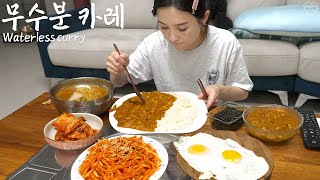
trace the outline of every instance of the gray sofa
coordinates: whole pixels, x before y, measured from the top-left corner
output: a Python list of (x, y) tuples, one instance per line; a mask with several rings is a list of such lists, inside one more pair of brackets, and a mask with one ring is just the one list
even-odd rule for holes
[[(146, 36), (158, 30), (156, 20), (151, 13), (153, 1), (147, 0), (139, 0), (140, 6), (135, 5), (138, 2), (130, 0), (110, 0), (106, 1), (94, 0), (90, 2), (95, 4), (95, 10), (96, 16), (103, 17), (106, 13), (105, 8), (113, 8), (117, 5), (121, 11), (120, 3), (123, 3), (123, 20), (124, 29), (111, 25), (107, 26), (103, 20), (96, 19), (95, 28), (90, 29), (90, 17), (83, 26), (78, 18), (80, 8), (69, 12), (73, 16), (64, 22), (71, 27), (64, 31), (59, 31), (52, 29), (52, 25), (57, 23), (47, 20), (41, 21), (39, 33), (44, 35), (51, 34), (56, 36), (61, 35), (85, 35), (86, 39), (80, 44), (81, 40), (65, 42), (38, 43), (39, 50), (46, 77), (51, 78), (70, 78), (84, 76), (94, 76), (108, 79), (109, 75), (105, 66), (105, 58), (110, 52), (114, 51), (112, 44), (116, 43), (122, 52), (132, 53), (135, 49)], [(300, 47), (290, 42), (278, 40), (246, 39), (239, 39), (243, 49), (248, 68), (249, 74), (254, 83), (254, 90), (267, 90), (278, 94), (283, 104), (288, 105), (288, 101), (287, 92), (297, 92), (300, 94), (295, 106), (300, 107), (307, 99), (320, 97), (320, 73), (315, 73), (320, 67), (320, 42), (314, 42), (306, 44)], [(307, 0), (228, 0), (228, 7), (227, 16), (233, 20), (244, 11), (259, 7), (268, 7), (299, 3), (303, 3)], [(121, 21), (121, 14), (119, 14), (119, 21)], [(320, 5), (320, 0), (315, 1)], [(154, 82), (147, 82), (148, 85)]]

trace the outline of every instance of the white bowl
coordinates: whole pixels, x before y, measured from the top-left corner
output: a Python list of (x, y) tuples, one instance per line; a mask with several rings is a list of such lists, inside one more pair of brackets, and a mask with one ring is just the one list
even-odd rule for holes
[(102, 130), (103, 124), (103, 122), (101, 118), (93, 114), (87, 113), (71, 113), (77, 117), (83, 116), (86, 120), (86, 123), (91, 126), (91, 128), (98, 130), (97, 133), (92, 136), (79, 140), (66, 142), (53, 140), (55, 139), (55, 135), (57, 131), (53, 125), (52, 127), (52, 123), (58, 118), (52, 119), (44, 128), (44, 136), (47, 143), (54, 147), (58, 149), (67, 150), (77, 150), (85, 148), (89, 146), (98, 140), (102, 134), (103, 128)]

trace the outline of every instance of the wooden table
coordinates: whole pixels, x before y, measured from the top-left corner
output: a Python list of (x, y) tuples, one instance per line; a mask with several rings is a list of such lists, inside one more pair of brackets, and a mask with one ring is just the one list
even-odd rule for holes
[[(59, 115), (52, 104), (50, 105), (44, 105), (41, 103), (49, 99), (48, 93), (44, 93), (32, 101), (6, 117), (2, 120), (0, 120), (0, 179), (4, 179), (22, 165), (47, 143), (43, 137), (43, 128), (48, 122)], [(298, 135), (289, 141), (283, 144), (266, 144), (272, 153), (275, 166), (270, 179), (302, 179), (315, 180), (320, 178), (320, 152), (311, 150), (305, 149), (300, 135)], [(101, 116), (105, 124), (109, 124), (108, 119), (108, 114), (106, 113)], [(246, 130), (243, 126), (238, 132), (246, 135)], [(208, 121), (205, 126), (210, 126)]]

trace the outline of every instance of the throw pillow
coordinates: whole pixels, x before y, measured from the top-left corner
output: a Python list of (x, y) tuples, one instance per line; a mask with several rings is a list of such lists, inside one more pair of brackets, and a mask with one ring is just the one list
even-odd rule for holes
[(281, 6), (260, 8), (252, 9), (244, 12), (237, 17), (234, 21), (234, 28), (244, 29), (254, 33), (274, 35), (284, 36), (301, 37), (311, 37), (320, 36), (320, 9), (312, 10), (308, 9), (302, 5), (287, 5), (285, 6)]

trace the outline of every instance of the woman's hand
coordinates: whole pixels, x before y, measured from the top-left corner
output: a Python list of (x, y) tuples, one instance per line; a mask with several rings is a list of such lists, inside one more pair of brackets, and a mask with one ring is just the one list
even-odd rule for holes
[[(214, 105), (218, 105), (216, 104), (220, 101), (218, 100), (229, 101), (238, 101), (246, 99), (248, 96), (248, 91), (235, 86), (227, 86), (219, 84), (216, 84), (208, 86), (205, 88), (208, 95), (208, 97), (206, 101), (206, 105), (208, 109), (209, 108)], [(199, 100), (203, 98), (203, 94), (201, 92), (198, 96)]]
[(112, 52), (107, 58), (106, 67), (107, 65), (107, 71), (111, 74), (117, 76), (124, 73), (125, 69), (125, 68), (129, 63), (129, 56), (125, 53), (120, 53), (120, 56), (118, 52)]
[[(208, 109), (209, 108), (214, 105), (215, 105), (219, 102), (220, 94), (221, 89), (220, 89), (219, 85), (210, 85), (205, 88), (208, 95), (208, 97), (206, 101), (206, 105)], [(202, 99), (203, 97), (203, 93), (201, 92), (198, 96), (199, 99)]]
[(106, 67), (107, 65), (107, 70), (110, 74), (110, 78), (111, 82), (113, 82), (116, 87), (120, 87), (124, 85), (128, 82), (126, 76), (125, 67), (128, 66), (129, 62), (129, 58), (128, 54), (124, 53), (120, 53), (120, 56), (118, 52), (112, 52), (107, 58)]

